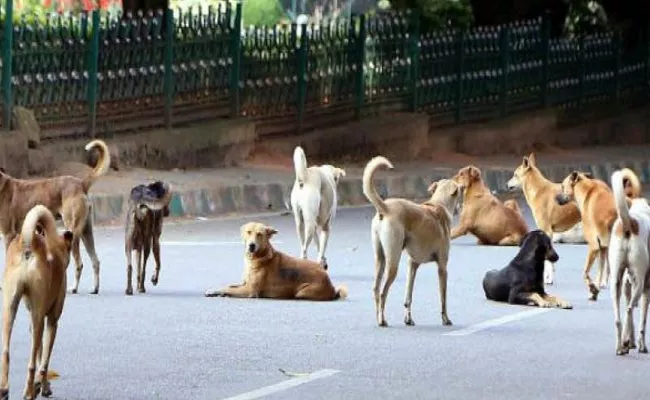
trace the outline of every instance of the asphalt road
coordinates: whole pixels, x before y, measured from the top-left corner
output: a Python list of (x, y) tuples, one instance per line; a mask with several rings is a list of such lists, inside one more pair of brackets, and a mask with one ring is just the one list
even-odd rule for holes
[[(404, 256), (386, 308), (389, 328), (376, 327), (371, 291), (374, 270), (369, 230), (371, 208), (339, 210), (327, 255), (334, 284), (345, 283), (351, 292), (347, 300), (325, 303), (202, 297), (206, 289), (241, 281), (243, 249), (238, 235), (240, 224), (253, 218), (270, 224), (280, 230), (274, 241), (278, 249), (297, 255), (299, 249), (291, 215), (167, 224), (163, 231), (162, 266), (159, 287), (151, 287), (152, 259), (147, 270), (147, 293), (125, 297), (125, 261), (122, 229), (97, 229), (96, 238), (102, 269), (100, 295), (87, 295), (93, 277), (87, 257), (79, 294), (68, 296), (50, 367), (62, 375), (52, 383), (55, 399), (222, 399), (249, 393), (236, 399), (252, 399), (251, 391), (284, 382), (285, 387), (272, 386), (267, 399), (534, 399), (638, 399), (646, 396), (649, 388), (650, 357), (633, 351), (626, 357), (615, 356), (613, 316), (609, 291), (602, 292), (598, 302), (589, 302), (580, 275), (586, 251), (584, 246), (556, 245), (560, 258), (552, 292), (572, 301), (574, 309), (536, 313), (537, 308), (509, 306), (486, 301), (480, 284), (487, 269), (503, 266), (516, 254), (517, 248), (477, 247), (473, 237), (460, 238), (453, 243), (449, 268), (449, 314), (454, 326), (441, 326), (435, 263), (420, 267), (415, 286), (413, 311), (416, 327), (403, 325), (403, 301), (406, 269)], [(29, 348), (27, 314), (22, 306), (15, 325), (11, 353), (11, 397), (21, 398)], [(316, 374), (304, 379), (288, 376), (280, 371)], [(464, 335), (445, 335), (458, 330)], [(70, 264), (69, 281), (74, 267)]]

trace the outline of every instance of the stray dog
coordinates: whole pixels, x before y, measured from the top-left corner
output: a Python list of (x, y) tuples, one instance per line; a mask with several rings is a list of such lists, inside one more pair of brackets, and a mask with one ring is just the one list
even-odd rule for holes
[(308, 168), (305, 153), (301, 147), (297, 146), (294, 151), (293, 159), (296, 177), (291, 193), (291, 207), (293, 211), (296, 228), (301, 247), (301, 257), (306, 260), (308, 248), (313, 238), (318, 250), (318, 259), (324, 269), (328, 269), (325, 253), (330, 233), (331, 223), (335, 216), (337, 207), (337, 186), (340, 178), (346, 176), (346, 172), (342, 169), (330, 165), (314, 166)]
[[(633, 310), (641, 299), (640, 315), (641, 323), (639, 333), (638, 348), (640, 353), (648, 353), (645, 338), (645, 333), (650, 295), (650, 256), (649, 252), (650, 236), (650, 207), (646, 199), (640, 198), (629, 199), (626, 195), (625, 181), (638, 181), (636, 175), (629, 169), (616, 171), (612, 174), (611, 181), (618, 217), (614, 223), (608, 253), (611, 272), (611, 293), (614, 309), (616, 333), (616, 355), (628, 354), (630, 348), (635, 348), (634, 337)], [(621, 289), (624, 284), (627, 302), (625, 325), (622, 333), (620, 306)]]
[(506, 267), (500, 270), (491, 270), (486, 273), (483, 282), (483, 288), (487, 299), (499, 302), (507, 302), (511, 304), (532, 305), (545, 308), (552, 307), (571, 309), (572, 305), (566, 301), (546, 293), (544, 289), (543, 275), (545, 261), (557, 262), (559, 257), (553, 247), (549, 236), (540, 230), (535, 230), (526, 234), (522, 240), (519, 252), (515, 257)]
[(554, 232), (553, 235), (552, 240), (554, 243), (573, 244), (586, 244), (582, 222), (579, 222), (567, 231), (561, 232)]
[(243, 284), (234, 284), (220, 290), (209, 290), (205, 292), (206, 297), (266, 298), (281, 299), (294, 299), (320, 301), (329, 301), (347, 298), (347, 290), (345, 286), (334, 287), (328, 275), (318, 263), (300, 258), (289, 256), (274, 249), (269, 239), (279, 232), (273, 228), (257, 222), (250, 222), (241, 226), (241, 233), (245, 247), (245, 278)]
[(459, 224), (451, 230), (451, 239), (470, 233), (478, 238), (478, 244), (489, 245), (499, 245), (510, 246), (519, 245), (522, 238), (528, 231), (527, 225), (521, 214), (511, 206), (507, 207), (493, 195), (483, 182), (480, 170), (474, 166), (468, 166), (459, 170), (452, 180), (464, 188), (463, 203)]
[[(405, 310), (404, 323), (408, 325), (415, 325), (411, 313), (411, 307), (414, 282), (418, 267), (422, 264), (434, 261), (438, 264), (439, 296), (441, 307), (442, 325), (453, 325), (447, 314), (447, 268), (450, 246), (450, 229), (452, 216), (455, 212), (458, 200), (461, 195), (462, 187), (452, 180), (442, 180), (433, 184), (428, 188), (432, 198), (420, 205), (406, 199), (396, 198), (382, 200), (373, 184), (374, 173), (379, 169), (392, 169), (393, 165), (385, 157), (377, 156), (370, 160), (364, 169), (363, 180), (363, 193), (376, 209), (376, 213), (372, 220), (371, 231), (375, 262), (375, 272), (373, 290), (377, 322), (380, 327), (388, 326), (385, 316), (385, 306), (388, 292), (396, 276), (402, 251), (405, 250), (408, 256), (408, 271), (404, 306)], [(387, 266), (388, 274), (380, 295), (380, 286)]]
[[(612, 226), (617, 217), (613, 193), (607, 184), (600, 180), (591, 178), (587, 175), (578, 171), (574, 171), (563, 180), (560, 193), (555, 196), (558, 204), (563, 205), (575, 200), (582, 217), (584, 233), (588, 246), (588, 254), (583, 271), (583, 278), (590, 292), (589, 300), (596, 301), (601, 287), (605, 287), (605, 283), (608, 279), (609, 272), (607, 256), (607, 251), (610, 241), (610, 235)], [(592, 265), (598, 255), (599, 261), (599, 270), (597, 280), (598, 286), (592, 281), (589, 275)]]
[(169, 203), (171, 199), (171, 185), (159, 181), (146, 185), (139, 185), (132, 188), (130, 196), (126, 220), (125, 237), (125, 249), (127, 261), (127, 282), (125, 295), (133, 295), (132, 280), (132, 258), (134, 250), (137, 269), (137, 289), (139, 293), (145, 293), (144, 281), (146, 273), (146, 264), (151, 250), (153, 249), (154, 260), (156, 265), (151, 281), (153, 285), (157, 285), (161, 266), (160, 255), (160, 237), (163, 225), (163, 218), (169, 215)]
[[(31, 318), (31, 329), (32, 343), (26, 385), (24, 391), (24, 399), (34, 399), (40, 390), (46, 398), (52, 394), (48, 379), (48, 370), (59, 320), (63, 311), (66, 294), (66, 270), (69, 263), (73, 236), (72, 232), (66, 231), (61, 235), (57, 234), (56, 223), (53, 215), (44, 205), (37, 205), (27, 212), (19, 234), (8, 245), (3, 283), (3, 340), (2, 373), (0, 380), (0, 398), (9, 399), (9, 369), (11, 333), (19, 304), (24, 299)], [(35, 385), (36, 362), (40, 363), (38, 381)]]
[(37, 204), (41, 204), (48, 208), (54, 215), (60, 215), (66, 228), (73, 232), (72, 253), (76, 264), (75, 279), (70, 290), (72, 294), (77, 292), (83, 266), (80, 251), (80, 239), (82, 240), (93, 265), (94, 283), (90, 294), (97, 294), (99, 290), (99, 281), (100, 263), (95, 250), (92, 216), (92, 201), (88, 196), (88, 192), (93, 183), (108, 171), (110, 163), (110, 155), (106, 144), (101, 140), (93, 140), (85, 146), (86, 151), (96, 148), (100, 154), (100, 160), (90, 174), (83, 179), (71, 176), (60, 176), (51, 178), (23, 180), (14, 178), (0, 171), (0, 227), (3, 232), (6, 248), (20, 231), (20, 227), (28, 211)]
[[(548, 180), (537, 167), (535, 154), (531, 153), (528, 157), (524, 156), (521, 163), (515, 170), (512, 177), (507, 183), (508, 190), (521, 189), (530, 208), (537, 227), (546, 233), (549, 237), (553, 237), (554, 233), (561, 233), (569, 230), (581, 223), (581, 215), (575, 202), (570, 202), (563, 205), (558, 204), (555, 200), (556, 195), (561, 189), (561, 184)], [(546, 284), (553, 284), (554, 280), (555, 264), (547, 263), (544, 273), (544, 280)]]

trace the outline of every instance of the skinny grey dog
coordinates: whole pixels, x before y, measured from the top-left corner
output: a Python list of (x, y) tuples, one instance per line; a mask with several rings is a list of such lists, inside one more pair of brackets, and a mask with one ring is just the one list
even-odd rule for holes
[(147, 185), (141, 184), (132, 188), (129, 200), (126, 220), (125, 239), (125, 249), (127, 261), (127, 281), (125, 295), (133, 295), (132, 280), (132, 257), (134, 251), (137, 268), (137, 289), (139, 293), (145, 293), (144, 280), (147, 260), (152, 249), (155, 262), (155, 270), (151, 280), (153, 286), (157, 285), (161, 266), (160, 257), (160, 245), (159, 240), (162, 232), (163, 218), (169, 215), (169, 203), (171, 199), (171, 185), (161, 181), (157, 181)]

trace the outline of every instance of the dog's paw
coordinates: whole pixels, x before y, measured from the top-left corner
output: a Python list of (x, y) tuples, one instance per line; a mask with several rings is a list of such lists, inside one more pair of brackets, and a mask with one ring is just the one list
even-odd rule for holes
[(388, 327), (387, 321), (384, 319), (383, 319), (379, 321), (378, 324), (379, 327)]
[(49, 382), (45, 383), (47, 384), (42, 384), (41, 387), (41, 396), (45, 397), (49, 397), (53, 395)]
[(91, 289), (88, 293), (93, 295), (97, 295), (99, 291), (100, 290), (96, 287), (96, 288)]
[(565, 302), (563, 302), (559, 304), (559, 307), (563, 309), (573, 309), (573, 307), (571, 303)]
[(154, 275), (153, 275), (151, 279), (151, 283), (155, 286), (157, 285), (158, 281), (158, 277)]
[(207, 290), (204, 295), (206, 296), (204, 297), (224, 297), (225, 295), (224, 293), (218, 290)]
[(638, 352), (640, 353), (647, 354), (648, 352), (647, 346), (646, 345), (643, 341), (639, 340), (638, 348)]
[(133, 295), (133, 289), (130, 287), (128, 287), (125, 291), (125, 295), (126, 295), (130, 296)]
[(77, 288), (71, 287), (68, 289), (68, 293), (73, 294), (77, 294), (78, 291)]
[(138, 293), (146, 293), (146, 290), (144, 286), (139, 287), (137, 289)]
[(629, 353), (629, 349), (623, 346), (616, 349), (616, 355), (619, 356), (627, 355)]
[(406, 316), (404, 320), (405, 325), (410, 326), (415, 326), (415, 323), (411, 316)]
[(597, 288), (595, 284), (591, 283), (590, 282), (589, 287), (590, 294), (588, 299), (591, 301), (596, 301), (599, 293), (599, 289)]
[(7, 389), (0, 389), (0, 400), (9, 400), (9, 390)]

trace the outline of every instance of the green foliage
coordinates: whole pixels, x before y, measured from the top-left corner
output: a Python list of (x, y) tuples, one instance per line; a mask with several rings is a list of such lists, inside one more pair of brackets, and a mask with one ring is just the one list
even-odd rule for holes
[(588, 34), (600, 31), (606, 30), (608, 26), (608, 20), (607, 15), (603, 7), (599, 2), (591, 0), (571, 0), (569, 10), (565, 22), (565, 29), (567, 37), (574, 37), (582, 33)]
[(471, 6), (468, 0), (390, 0), (391, 7), (395, 10), (399, 10), (414, 9), (418, 11), (421, 17), (423, 30), (435, 30), (450, 27), (465, 29), (469, 28), (473, 21), (473, 16)]
[(285, 15), (281, 6), (277, 0), (245, 0), (242, 5), (243, 7), (242, 13), (243, 25), (248, 26), (252, 25), (259, 26), (272, 26), (278, 23)]

